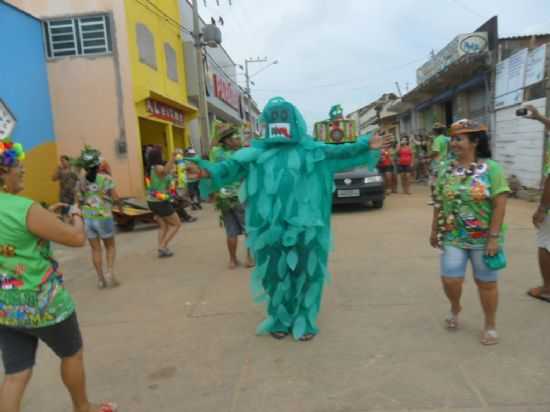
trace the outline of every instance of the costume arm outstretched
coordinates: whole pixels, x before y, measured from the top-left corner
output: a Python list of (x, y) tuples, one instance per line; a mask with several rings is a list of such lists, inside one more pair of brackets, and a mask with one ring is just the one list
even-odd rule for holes
[(370, 145), (370, 141), (374, 133), (370, 133), (359, 137), (355, 143), (337, 144), (327, 144), (323, 145), (323, 149), (330, 168), (335, 173), (352, 169), (361, 166), (365, 166), (372, 171), (379, 162), (380, 152), (378, 149), (371, 149)]
[(219, 191), (222, 188), (241, 181), (247, 177), (249, 168), (248, 165), (256, 159), (258, 155), (258, 150), (251, 148), (246, 148), (238, 151), (228, 159), (220, 162), (215, 163), (197, 158), (193, 159), (189, 159), (197, 164), (202, 169), (208, 171), (208, 178), (201, 181), (201, 195), (206, 197), (212, 193)]

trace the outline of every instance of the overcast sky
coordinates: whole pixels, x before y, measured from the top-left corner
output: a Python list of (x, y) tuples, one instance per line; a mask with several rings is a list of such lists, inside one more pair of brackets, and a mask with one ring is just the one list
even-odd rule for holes
[[(438, 52), (458, 34), (472, 32), (492, 16), (499, 15), (499, 36), (539, 33), (550, 33), (550, 0), (276, 0), (232, 0), (231, 7), (228, 0), (208, 0), (206, 9), (203, 0), (199, 1), (204, 19), (222, 16), (226, 22), (223, 31), (223, 44), (236, 63), (243, 64), (245, 58), (261, 56), (279, 60), (279, 64), (270, 67), (254, 77), (253, 96), (262, 107), (271, 96), (282, 96), (294, 103), (302, 112), (309, 124), (327, 117), (331, 104), (342, 103), (346, 114), (373, 101), (385, 92), (396, 92), (395, 81), (399, 82), (403, 94), (416, 85), (416, 69), (427, 60), (432, 49)], [(261, 69), (265, 64), (250, 65), (251, 74)]]

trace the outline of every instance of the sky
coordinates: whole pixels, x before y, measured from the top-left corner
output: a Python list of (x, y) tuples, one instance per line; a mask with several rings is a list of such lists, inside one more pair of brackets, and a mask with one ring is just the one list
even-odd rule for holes
[[(269, 63), (250, 64), (250, 74), (263, 70), (253, 77), (252, 95), (262, 108), (271, 97), (281, 96), (295, 104), (303, 114), (310, 126), (316, 121), (327, 118), (330, 107), (335, 104), (342, 104), (346, 114), (368, 104), (387, 92), (397, 93), (397, 81), (403, 94), (416, 86), (416, 69), (429, 59), (430, 52), (442, 49), (457, 35), (474, 31), (492, 16), (499, 16), (499, 37), (539, 33), (550, 33), (550, 0), (273, 0), (205, 0), (199, 0), (202, 17), (206, 19), (223, 17), (223, 46), (237, 64), (243, 64), (246, 58), (267, 57), (269, 61), (278, 60), (278, 64), (266, 67)], [(239, 81), (244, 85), (244, 75), (240, 74)]]

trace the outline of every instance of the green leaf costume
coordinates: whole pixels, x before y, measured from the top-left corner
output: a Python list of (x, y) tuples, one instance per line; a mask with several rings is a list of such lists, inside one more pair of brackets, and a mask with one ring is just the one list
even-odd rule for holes
[(251, 289), (255, 302), (267, 302), (267, 318), (257, 327), (257, 333), (284, 332), (292, 334), (295, 339), (301, 339), (305, 334), (318, 334), (317, 320), (324, 284), (328, 276), (327, 264), (331, 243), (331, 214), (334, 185), (334, 173), (366, 165), (372, 168), (378, 163), (379, 151), (370, 149), (369, 145), (370, 135), (360, 137), (356, 143), (344, 144), (327, 144), (316, 141), (307, 134), (306, 123), (297, 108), (282, 98), (278, 97), (270, 100), (261, 115), (266, 128), (264, 139), (254, 141), (251, 147), (238, 150), (227, 160), (216, 164), (198, 159), (194, 160), (210, 173), (210, 179), (202, 182), (202, 193), (212, 192), (231, 183), (243, 180), (240, 192), (240, 199), (246, 206), (247, 243), (257, 261), (257, 266), (251, 277)]

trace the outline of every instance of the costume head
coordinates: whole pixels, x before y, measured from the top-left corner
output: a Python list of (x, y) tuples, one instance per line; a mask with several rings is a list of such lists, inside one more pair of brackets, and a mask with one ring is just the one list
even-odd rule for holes
[(435, 133), (440, 134), (442, 134), (446, 132), (447, 127), (441, 123), (440, 122), (436, 122), (435, 124), (434, 122), (432, 129)]
[(75, 165), (85, 170), (86, 172), (86, 179), (90, 182), (95, 182), (99, 168), (101, 164), (101, 153), (97, 150), (87, 145), (82, 151), (78, 159), (76, 160)]
[(269, 100), (262, 113), (262, 120), (265, 126), (265, 142), (269, 144), (297, 144), (307, 136), (307, 127), (304, 118), (295, 106), (281, 97), (276, 97)]
[(333, 106), (332, 107), (329, 113), (330, 120), (334, 120), (343, 119), (343, 114), (344, 112), (342, 106), (338, 104)]

